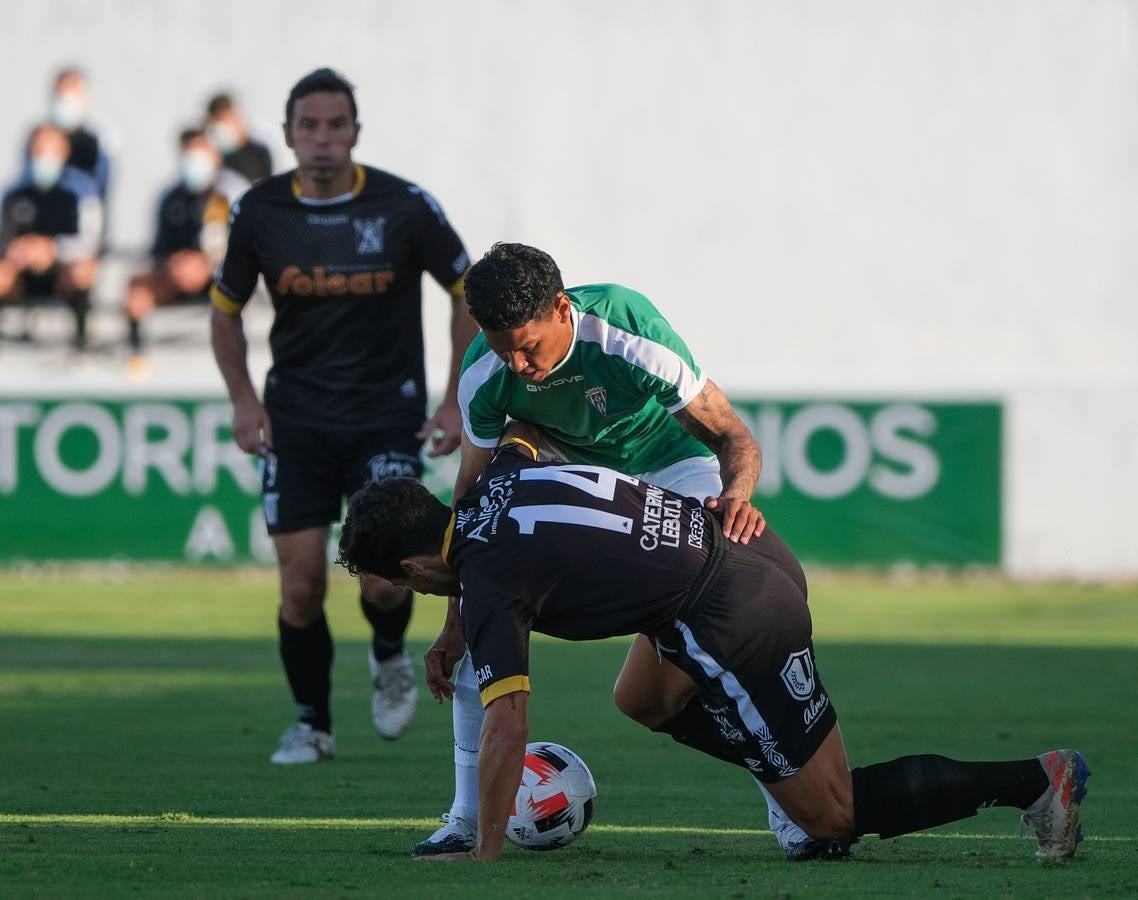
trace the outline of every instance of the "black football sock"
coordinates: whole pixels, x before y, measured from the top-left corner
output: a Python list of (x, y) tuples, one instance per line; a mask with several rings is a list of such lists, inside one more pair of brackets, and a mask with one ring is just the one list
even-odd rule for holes
[(717, 759), (746, 768), (742, 753), (724, 738), (717, 722), (703, 707), (700, 699), (697, 695), (691, 699), (681, 712), (652, 731), (670, 734), (674, 740)]
[(332, 639), (325, 616), (321, 616), (307, 627), (293, 627), (279, 617), (280, 653), (288, 681), (298, 708), (298, 719), (321, 731), (331, 732), (330, 700), (333, 653)]
[(136, 354), (140, 353), (142, 348), (142, 343), (140, 325), (140, 321), (131, 317), (128, 321), (128, 341), (132, 352)]
[(89, 296), (87, 292), (81, 292), (70, 300), (69, 304), (75, 319), (75, 330), (74, 345), (79, 349), (85, 349), (87, 344), (87, 319), (90, 306)]
[(394, 608), (386, 610), (378, 609), (361, 594), (360, 599), (361, 610), (373, 629), (372, 648), (376, 661), (383, 661), (401, 653), (404, 648), (404, 636), (407, 630), (413, 609), (413, 592), (407, 588), (404, 601)]
[(974, 816), (979, 808), (993, 806), (1011, 806), (1023, 809), (1039, 798), (1048, 786), (1047, 776), (1037, 759), (1003, 762), (962, 762), (936, 755), (915, 755), (852, 770), (856, 833), (860, 835), (875, 833), (886, 839)]

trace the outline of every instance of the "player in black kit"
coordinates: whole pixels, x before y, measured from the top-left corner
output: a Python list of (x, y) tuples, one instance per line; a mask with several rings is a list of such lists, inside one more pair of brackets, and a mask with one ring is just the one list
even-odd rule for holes
[(486, 710), (480, 745), (478, 841), (474, 852), (429, 857), (493, 859), (501, 852), (508, 816), (521, 776), (527, 728), (529, 634), (534, 631), (573, 641), (643, 633), (653, 638), (663, 658), (685, 671), (698, 684), (699, 694), (661, 729), (680, 742), (748, 770), (770, 790), (787, 814), (833, 856), (842, 856), (863, 833), (891, 837), (965, 818), (985, 806), (1017, 806), (1038, 836), (1040, 860), (1062, 863), (1072, 858), (1079, 838), (1079, 810), (1089, 772), (1077, 751), (1061, 750), (1018, 761), (973, 763), (920, 754), (849, 771), (834, 708), (815, 665), (804, 574), (793, 554), (769, 527), (749, 544), (729, 542), (699, 502), (598, 466), (536, 462), (537, 451), (516, 437), (496, 454), (452, 512), (414, 480), (391, 478), (367, 485), (352, 497), (342, 532), (339, 561), (352, 571), (373, 573), (432, 594), (461, 595), (463, 627)]
[[(351, 153), (360, 131), (352, 86), (331, 69), (319, 69), (296, 83), (286, 103), (285, 138), (297, 159), (297, 170), (255, 184), (233, 207), (227, 252), (212, 290), (212, 347), (234, 405), (234, 437), (241, 449), (262, 455), (263, 513), (278, 556), (281, 580), (280, 652), (298, 710), (298, 722), (284, 733), (273, 763), (307, 763), (331, 756), (334, 750), (329, 699), (332, 641), (323, 610), (326, 587), (328, 526), (340, 517), (342, 500), (369, 479), (386, 475), (421, 476), (421, 444), (431, 438), (431, 455), (451, 452), (458, 445), (462, 426), (456, 398), (457, 368), (476, 329), (464, 302), (462, 278), (469, 261), (463, 245), (436, 202), (422, 188), (385, 172), (353, 163)], [(382, 737), (397, 738), (410, 723), (417, 693), (403, 638), (411, 612), (411, 591), (367, 578), (361, 580), (361, 607), (375, 630), (368, 657), (374, 684), (373, 721)], [(451, 295), (451, 375), (443, 402), (432, 417), (427, 419), (420, 281), (426, 271)], [(262, 276), (276, 311), (269, 338), (273, 359), (261, 403), (250, 380), (240, 313)]]

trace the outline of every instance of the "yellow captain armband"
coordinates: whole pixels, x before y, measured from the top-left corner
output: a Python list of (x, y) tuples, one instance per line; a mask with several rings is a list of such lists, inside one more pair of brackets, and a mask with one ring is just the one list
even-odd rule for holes
[(442, 560), (447, 561), (450, 554), (456, 523), (456, 514), (452, 511), (446, 531), (444, 535), (444, 540), (440, 553)]
[(512, 436), (502, 441), (497, 447), (503, 448), (513, 444), (521, 445), (531, 453), (533, 460), (538, 461), (539, 455), (537, 448), (530, 442), (520, 437)]
[(233, 300), (221, 291), (216, 284), (210, 288), (209, 297), (212, 305), (221, 311), (230, 315), (239, 315), (242, 309), (242, 305)]
[(484, 708), (496, 699), (517, 692), (531, 693), (529, 676), (519, 675), (509, 677), (493, 683), (480, 692), (481, 701)]

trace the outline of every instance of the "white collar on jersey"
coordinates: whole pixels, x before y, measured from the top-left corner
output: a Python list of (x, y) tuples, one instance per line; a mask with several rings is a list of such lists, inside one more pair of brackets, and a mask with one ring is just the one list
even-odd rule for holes
[(355, 195), (355, 191), (350, 191), (336, 197), (319, 199), (302, 196), (295, 198), (301, 203), (308, 206), (326, 206), (335, 204), (344, 203), (352, 199)]
[(580, 313), (571, 301), (570, 306), (573, 332), (570, 344), (564, 357), (550, 370), (549, 374), (552, 374), (562, 367), (572, 355), (578, 339)]

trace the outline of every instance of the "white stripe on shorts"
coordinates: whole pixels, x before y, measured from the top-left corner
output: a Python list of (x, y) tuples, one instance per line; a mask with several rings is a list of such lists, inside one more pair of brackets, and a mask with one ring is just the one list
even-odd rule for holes
[(776, 748), (776, 742), (767, 724), (746, 691), (731, 672), (727, 671), (709, 654), (698, 645), (689, 627), (677, 618), (675, 626), (683, 636), (688, 656), (697, 662), (709, 678), (718, 680), (727, 696), (734, 702), (744, 725), (760, 742), (763, 755), (772, 767), (783, 776), (788, 776), (797, 771)]

